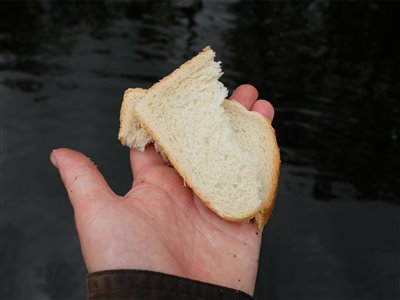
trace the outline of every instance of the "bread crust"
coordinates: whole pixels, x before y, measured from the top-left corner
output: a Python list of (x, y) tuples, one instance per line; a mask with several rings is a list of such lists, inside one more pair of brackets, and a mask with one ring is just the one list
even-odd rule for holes
[(129, 130), (128, 125), (129, 118), (128, 114), (129, 100), (129, 96), (131, 93), (135, 93), (140, 94), (143, 96), (147, 93), (147, 89), (137, 88), (130, 88), (124, 91), (123, 101), (121, 105), (120, 114), (120, 127), (118, 135), (118, 139), (120, 140), (122, 144), (127, 145), (127, 141), (126, 139), (127, 133), (125, 133)]
[(268, 133), (269, 137), (270, 137), (268, 142), (273, 144), (272, 150), (273, 148), (274, 173), (272, 177), (273, 182), (269, 185), (270, 187), (264, 199), (259, 207), (245, 216), (241, 219), (234, 219), (231, 221), (242, 221), (249, 220), (254, 218), (258, 228), (262, 229), (269, 219), (272, 214), (272, 212), (276, 199), (278, 189), (278, 185), (280, 173), (280, 153), (278, 145), (276, 138), (275, 131), (270, 121), (257, 112), (249, 111), (248, 112), (247, 108), (238, 102), (233, 100), (224, 100), (226, 101), (230, 101), (230, 105), (236, 106), (242, 114), (246, 114), (250, 116), (262, 124), (262, 125)]

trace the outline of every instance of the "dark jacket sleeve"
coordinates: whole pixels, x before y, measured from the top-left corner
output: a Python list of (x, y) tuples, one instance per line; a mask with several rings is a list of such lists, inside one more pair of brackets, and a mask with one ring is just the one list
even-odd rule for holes
[(254, 298), (243, 292), (224, 287), (198, 281), (179, 277), (162, 273), (138, 270), (111, 270), (92, 273), (88, 275), (88, 300), (111, 299), (115, 300), (120, 299), (136, 299), (178, 300), (182, 299), (189, 300), (209, 300), (218, 299), (241, 300), (250, 300)]

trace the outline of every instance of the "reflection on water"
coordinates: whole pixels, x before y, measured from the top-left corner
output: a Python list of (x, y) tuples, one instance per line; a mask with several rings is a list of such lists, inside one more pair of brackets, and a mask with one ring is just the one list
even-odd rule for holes
[[(0, 2), (0, 26), (2, 207), (1, 256), (1, 296), (10, 299), (85, 298), (84, 270), (70, 208), (58, 178), (48, 162), (48, 154), (53, 147), (66, 146), (81, 150), (93, 158), (118, 194), (126, 193), (131, 181), (126, 152), (116, 140), (121, 95), (126, 87), (149, 86), (209, 43), (215, 49), (225, 72), (222, 80), (230, 89), (243, 82), (255, 83), (262, 96), (271, 99), (278, 113), (274, 122), (282, 152), (283, 164), (278, 208), (267, 230), (266, 250), (261, 259), (257, 298), (326, 298), (327, 293), (337, 298), (400, 297), (400, 291), (395, 287), (399, 268), (399, 237), (400, 161), (400, 106), (399, 41), (397, 37), (399, 2), (283, 1), (230, 1), (164, 1), (88, 1), (72, 2), (28, 1)], [(61, 277), (70, 277), (64, 287)], [(24, 289), (19, 286), (21, 278), (25, 280)]]
[(336, 1), (292, 2), (279, 3), (271, 2), (247, 1), (234, 4), (231, 9), (238, 16), (236, 20), (237, 27), (228, 35), (227, 44), (233, 44), (239, 35), (241, 42), (235, 44), (235, 49), (231, 54), (235, 67), (246, 72), (239, 74), (241, 78), (251, 78), (276, 104), (278, 115), (276, 123), (285, 163), (316, 167), (314, 195), (317, 199), (332, 199), (335, 195), (332, 184), (338, 182), (351, 184), (355, 189), (354, 196), (359, 199), (400, 201), (399, 151), (400, 107), (398, 100), (400, 96), (400, 82), (399, 63), (400, 41), (396, 38), (399, 3), (369, 3), (355, 2), (348, 4)]
[[(315, 199), (331, 199), (336, 196), (331, 184), (336, 182), (349, 183), (355, 188), (354, 197), (359, 199), (400, 201), (398, 168), (400, 108), (396, 100), (399, 95), (399, 40), (393, 38), (396, 34), (396, 10), (398, 3), (383, 4), (378, 2), (344, 4), (340, 2), (311, 1), (282, 3), (253, 1), (240, 1), (229, 6), (230, 17), (228, 26), (215, 17), (201, 20), (212, 27), (218, 24), (224, 46), (221, 52), (227, 76), (226, 80), (231, 85), (244, 81), (254, 82), (263, 94), (276, 103), (278, 114), (276, 121), (284, 161), (291, 164), (316, 167), (317, 173), (311, 174), (316, 180)], [(145, 1), (111, 4), (107, 2), (60, 2), (55, 5), (50, 2), (5, 2), (3, 12), (1, 69), (7, 71), (2, 81), (6, 87), (30, 93), (39, 93), (50, 78), (60, 78), (56, 85), (61, 89), (79, 88), (78, 80), (60, 79), (71, 73), (76, 66), (70, 56), (74, 49), (81, 46), (80, 55), (88, 56), (87, 66), (98, 76), (110, 79), (122, 78), (148, 85), (160, 77), (159, 66), (168, 62), (168, 68), (162, 69), (164, 73), (203, 46), (197, 34), (198, 13), (203, 7), (202, 1), (194, 1), (190, 4), (178, 1), (152, 2)], [(136, 68), (115, 72), (113, 66), (104, 62), (112, 56), (123, 56), (121, 60), (135, 61)], [(82, 37), (84, 31), (99, 46), (84, 49), (90, 42)], [(97, 63), (89, 66), (90, 60)]]

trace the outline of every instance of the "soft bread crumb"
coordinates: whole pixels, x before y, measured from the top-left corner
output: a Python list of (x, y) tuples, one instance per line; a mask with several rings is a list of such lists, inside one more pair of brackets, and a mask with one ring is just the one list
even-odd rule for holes
[(240, 221), (255, 218), (260, 229), (267, 221), (271, 213), (275, 198), (280, 166), (279, 153), (274, 132), (269, 122), (258, 113), (250, 112), (237, 102), (226, 100), (227, 90), (218, 80), (222, 74), (219, 63), (214, 61), (215, 54), (209, 47), (147, 91), (140, 89), (130, 89), (125, 93), (121, 111), (121, 126), (119, 138), (123, 144), (143, 151), (146, 144), (156, 141), (155, 146), (165, 160), (170, 161), (187, 183), (208, 207), (227, 220)]

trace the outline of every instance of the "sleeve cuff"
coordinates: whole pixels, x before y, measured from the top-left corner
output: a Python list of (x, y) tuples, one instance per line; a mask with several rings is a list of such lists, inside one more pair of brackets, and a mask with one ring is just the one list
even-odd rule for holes
[(248, 300), (254, 298), (241, 291), (212, 284), (171, 275), (162, 273), (140, 270), (107, 270), (88, 274), (88, 300), (111, 299), (155, 299), (159, 300), (166, 299), (180, 300), (178, 299), (197, 300), (219, 299), (240, 300)]

